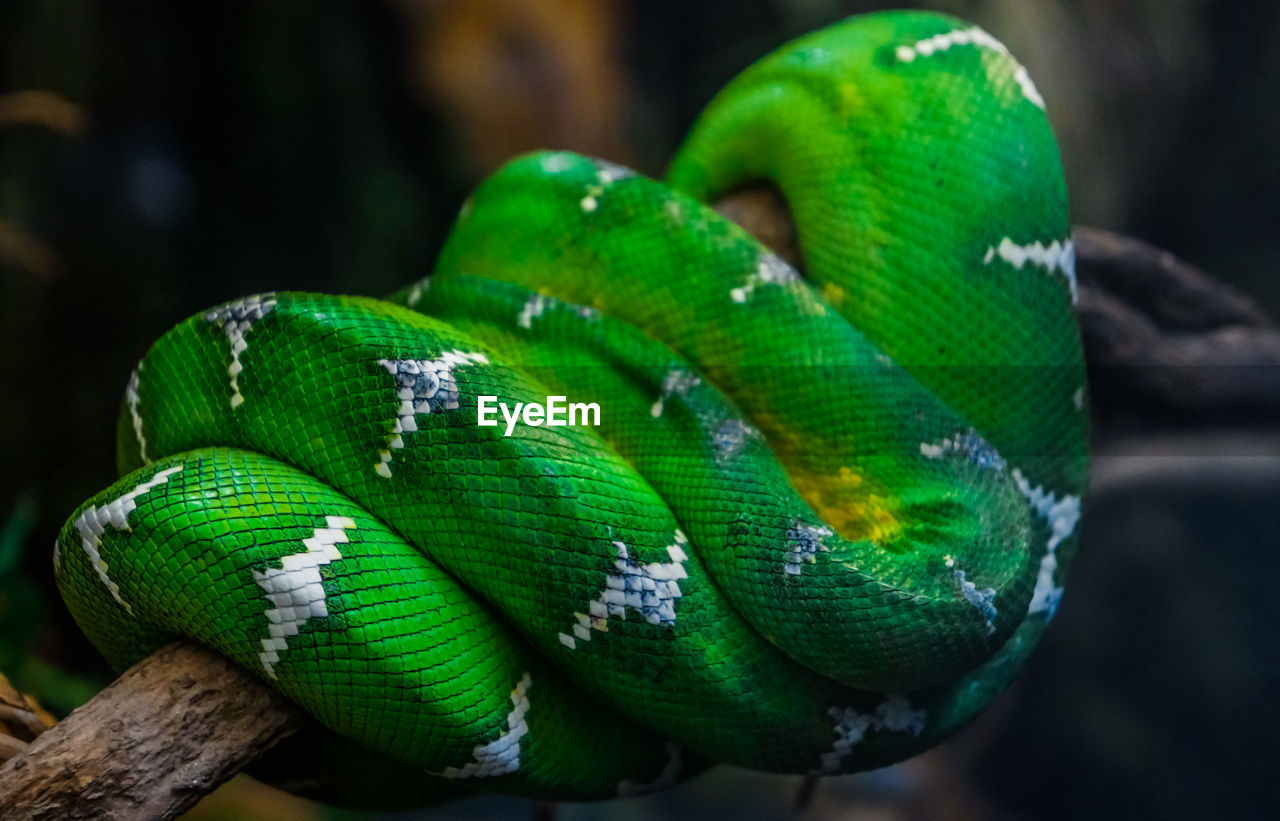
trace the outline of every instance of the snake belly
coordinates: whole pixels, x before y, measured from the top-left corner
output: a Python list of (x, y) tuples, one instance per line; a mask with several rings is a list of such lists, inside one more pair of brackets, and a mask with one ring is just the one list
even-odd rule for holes
[[(741, 74), (708, 106), (661, 182), (566, 151), (518, 157), (481, 184), (464, 206), (431, 275), (386, 299), (272, 292), (226, 303), (177, 325), (148, 351), (130, 378), (119, 423), (120, 480), (73, 512), (55, 546), (56, 581), (82, 629), (116, 669), (126, 668), (177, 636), (191, 637), (230, 657), (309, 711), (317, 724), (262, 763), (267, 774), (333, 800), (371, 804), (424, 803), (471, 789), (569, 800), (627, 795), (668, 785), (717, 761), (782, 773), (849, 773), (916, 755), (966, 724), (1007, 687), (1054, 613), (1073, 551), (1088, 467), (1087, 412), (1065, 182), (1040, 94), (1004, 46), (977, 27), (938, 14), (898, 12), (859, 16), (790, 43)], [(795, 217), (804, 276), (705, 204), (757, 182), (776, 186)], [(598, 426), (478, 425), (478, 397), (537, 404), (556, 394), (600, 407)]]

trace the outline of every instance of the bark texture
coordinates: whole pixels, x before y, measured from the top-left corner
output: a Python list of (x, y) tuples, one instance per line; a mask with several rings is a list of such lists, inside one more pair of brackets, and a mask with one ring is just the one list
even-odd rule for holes
[(7, 819), (164, 819), (176, 817), (275, 743), (296, 731), (307, 718), (298, 708), (216, 653), (194, 644), (183, 642), (169, 645), (133, 667), (82, 707), (29, 743), (25, 751), (0, 767), (0, 815)]

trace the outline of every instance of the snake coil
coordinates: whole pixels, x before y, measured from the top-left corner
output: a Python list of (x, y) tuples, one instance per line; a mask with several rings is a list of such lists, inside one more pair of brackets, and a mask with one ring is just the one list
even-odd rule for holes
[[(572, 800), (624, 795), (667, 785), (715, 761), (780, 772), (846, 773), (917, 754), (964, 725), (1008, 685), (1053, 613), (1074, 546), (1087, 467), (1087, 417), (1065, 183), (1040, 94), (1004, 46), (980, 29), (941, 15), (902, 12), (860, 16), (793, 42), (741, 74), (709, 105), (660, 184), (606, 162), (546, 151), (514, 160), (483, 183), (464, 206), (432, 275), (386, 300), (297, 293), (264, 294), (228, 303), (179, 324), (152, 347), (130, 378), (118, 427), (122, 479), (73, 513), (55, 547), (57, 582), (79, 625), (113, 665), (123, 669), (176, 636), (195, 638), (244, 665), (316, 716), (316, 727), (276, 750), (263, 772), (339, 801), (419, 804), (469, 788)], [(777, 186), (796, 219), (805, 277), (704, 204), (757, 180)], [(578, 425), (480, 424), (479, 399), (541, 405), (554, 395), (585, 411)], [(599, 426), (581, 424), (594, 403)]]

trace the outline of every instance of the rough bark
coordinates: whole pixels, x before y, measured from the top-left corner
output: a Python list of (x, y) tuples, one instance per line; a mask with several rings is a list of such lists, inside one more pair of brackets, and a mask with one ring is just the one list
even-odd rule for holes
[(192, 643), (177, 643), (165, 647), (125, 672), (117, 681), (30, 743), (25, 751), (0, 768), (0, 815), (8, 819), (126, 819), (175, 817), (274, 744), (296, 731), (306, 719), (298, 708), (219, 655)]
[[(179, 643), (165, 648), (133, 668), (95, 698), (36, 739), (0, 769), (0, 808), (6, 818), (172, 818), (306, 722), (299, 709), (220, 656), (191, 644)], [(1237, 293), (1163, 251), (1141, 242), (1081, 227), (1075, 233), (1080, 295), (1078, 310), (1089, 368), (1093, 401), (1101, 425), (1161, 427), (1173, 419), (1192, 424), (1206, 420), (1227, 423), (1273, 419), (1280, 408), (1280, 333), (1259, 308)], [(716, 206), (802, 269), (795, 232), (783, 199), (772, 189), (756, 188), (729, 196)]]

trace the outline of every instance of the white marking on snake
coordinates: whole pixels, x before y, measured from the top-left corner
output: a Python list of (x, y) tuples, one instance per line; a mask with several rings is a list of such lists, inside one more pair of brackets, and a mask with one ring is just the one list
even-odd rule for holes
[(624, 166), (596, 158), (593, 163), (597, 170), (597, 177), (602, 186), (607, 186), (620, 180), (636, 176), (636, 172)]
[(655, 418), (661, 417), (664, 411), (666, 401), (673, 395), (683, 398), (687, 398), (691, 390), (701, 383), (701, 379), (689, 371), (681, 368), (673, 368), (668, 373), (663, 382), (659, 399), (655, 402), (651, 409), (651, 415)]
[(794, 549), (788, 552), (784, 570), (788, 575), (801, 575), (803, 563), (815, 563), (816, 553), (820, 551), (829, 552), (830, 548), (822, 543), (822, 539), (834, 536), (833, 531), (828, 527), (815, 527), (794, 520), (786, 535), (787, 544), (796, 545)]
[(724, 420), (717, 430), (713, 437), (713, 446), (716, 450), (717, 460), (722, 463), (729, 461), (740, 452), (745, 445), (748, 438), (759, 438), (760, 434), (755, 428), (739, 419), (732, 417)]
[(375, 473), (384, 478), (391, 478), (391, 450), (404, 448), (403, 434), (417, 431), (416, 415), (458, 409), (458, 390), (453, 371), (457, 366), (472, 364), (488, 364), (489, 360), (483, 353), (471, 353), (454, 350), (443, 354), (435, 360), (378, 360), (378, 364), (384, 367), (396, 379), (396, 395), (401, 403), (385, 448), (379, 451), (379, 461), (374, 467)]
[(167, 482), (170, 476), (183, 470), (183, 465), (179, 464), (159, 471), (148, 480), (141, 483), (133, 489), (101, 507), (91, 506), (83, 511), (73, 524), (82, 539), (82, 546), (93, 568), (114, 599), (132, 616), (133, 612), (131, 605), (122, 598), (118, 585), (109, 577), (107, 564), (100, 555), (101, 539), (108, 524), (119, 531), (131, 531), (127, 516), (137, 508), (136, 498)]
[(430, 289), (431, 282), (431, 278), (425, 278), (418, 281), (412, 285), (406, 299), (406, 305), (411, 308), (416, 307), (421, 300), (426, 291)]
[(979, 467), (999, 472), (1004, 470), (1006, 463), (996, 449), (989, 443), (973, 428), (969, 428), (937, 443), (920, 443), (920, 454), (929, 460), (939, 460), (951, 454), (960, 454)]
[(140, 372), (143, 366), (141, 361), (131, 374), (126, 388), (125, 397), (136, 439), (139, 445), (139, 454), (144, 466), (152, 463), (146, 452), (146, 441), (143, 429), (143, 422), (138, 408), (139, 398)]
[(539, 318), (549, 309), (558, 305), (567, 309), (582, 320), (589, 321), (598, 321), (601, 316), (600, 311), (588, 306), (562, 302), (554, 297), (532, 292), (516, 317), (517, 326), (526, 329), (532, 328), (533, 321)]
[(863, 739), (869, 731), (886, 732), (907, 732), (918, 735), (923, 731), (927, 713), (922, 709), (913, 709), (906, 696), (899, 694), (889, 694), (884, 702), (878, 705), (871, 714), (860, 714), (853, 708), (831, 708), (827, 715), (835, 721), (836, 740), (831, 751), (821, 755), (821, 766), (812, 774), (839, 774), (843, 762)]
[(638, 612), (652, 625), (673, 626), (676, 620), (675, 601), (683, 595), (677, 581), (688, 577), (683, 565), (688, 557), (683, 548), (689, 543), (681, 530), (675, 530), (673, 543), (666, 548), (671, 562), (641, 565), (630, 557), (627, 547), (620, 541), (613, 541), (618, 557), (615, 561), (615, 570), (606, 576), (604, 590), (588, 606), (588, 613), (574, 613), (576, 624), (571, 635), (560, 633), (559, 640), (570, 649), (574, 649), (578, 640), (591, 641), (591, 629), (603, 632), (608, 630), (607, 620), (610, 616), (625, 617), (628, 608)]
[(232, 360), (228, 368), (232, 393), (230, 404), (233, 409), (238, 407), (245, 401), (238, 384), (238, 377), (244, 369), (240, 358), (247, 346), (246, 335), (256, 322), (260, 320), (276, 306), (275, 293), (267, 293), (240, 299), (209, 311), (204, 316), (207, 323), (221, 325), (231, 345)]
[(1077, 411), (1083, 411), (1084, 407), (1084, 388), (1080, 387), (1075, 393), (1072, 400), (1074, 406)]
[(927, 57), (944, 52), (955, 46), (971, 45), (992, 50), (1007, 60), (1013, 70), (1015, 80), (1019, 86), (1024, 97), (1043, 111), (1045, 103), (1025, 68), (1015, 59), (1004, 44), (985, 31), (976, 27), (956, 30), (921, 40), (912, 45), (904, 45), (897, 48), (896, 57), (903, 63), (913, 63), (917, 57)]
[(276, 679), (275, 665), (280, 661), (280, 652), (287, 650), (288, 638), (298, 634), (303, 623), (309, 619), (325, 617), (329, 615), (320, 571), (321, 567), (342, 558), (336, 544), (349, 542), (346, 530), (356, 528), (355, 522), (348, 517), (326, 516), (326, 526), (314, 528), (312, 537), (302, 540), (307, 551), (285, 556), (281, 559), (281, 567), (252, 572), (255, 580), (274, 606), (263, 613), (268, 621), (269, 637), (261, 640), (263, 650), (260, 654), (260, 660), (267, 675)]
[(1027, 245), (1018, 245), (1006, 236), (998, 246), (989, 248), (984, 258), (984, 263), (988, 265), (998, 258), (1020, 270), (1029, 263), (1044, 269), (1051, 273), (1058, 273), (1067, 279), (1073, 304), (1078, 303), (1078, 287), (1074, 244), (1072, 240), (1055, 240), (1046, 246), (1040, 241)]
[(598, 198), (602, 196), (605, 190), (616, 181), (629, 177), (635, 176), (635, 172), (622, 166), (596, 159), (593, 163), (597, 170), (596, 175), (598, 182), (588, 186), (584, 197), (580, 202), (581, 209), (587, 213), (594, 212), (599, 204)]
[(1038, 514), (1048, 522), (1051, 531), (1027, 615), (1046, 611), (1050, 619), (1056, 610), (1063, 591), (1063, 587), (1054, 585), (1053, 577), (1057, 567), (1056, 548), (1074, 532), (1081, 515), (1081, 501), (1079, 496), (1065, 496), (1061, 499), (1039, 486), (1033, 487), (1020, 470), (1015, 469), (1012, 475), (1020, 491)]
[(517, 325), (522, 328), (528, 329), (532, 327), (532, 321), (542, 315), (551, 302), (546, 296), (533, 292), (526, 301), (517, 317)]
[(991, 636), (995, 631), (994, 621), (998, 614), (994, 601), (996, 594), (995, 589), (989, 588), (979, 591), (975, 583), (967, 581), (965, 571), (959, 568), (953, 557), (947, 556), (945, 560), (946, 566), (953, 570), (954, 577), (964, 598), (979, 611), (985, 620), (986, 628), (986, 635)]
[(460, 768), (448, 767), (440, 774), (449, 779), (483, 778), (505, 775), (519, 770), (520, 740), (530, 731), (525, 717), (530, 707), (527, 693), (531, 685), (531, 676), (526, 671), (510, 696), (514, 707), (506, 718), (507, 729), (496, 741), (476, 746), (473, 753), (475, 760)]
[(563, 172), (572, 168), (577, 158), (576, 155), (565, 152), (557, 152), (544, 155), (541, 160), (541, 164), (543, 171), (549, 174), (555, 174)]
[(621, 798), (638, 796), (662, 790), (675, 784), (683, 765), (681, 749), (667, 741), (665, 748), (668, 758), (662, 770), (653, 780), (646, 782), (635, 782), (628, 779), (620, 782), (617, 788), (616, 796)]
[(757, 268), (748, 277), (743, 286), (731, 289), (730, 294), (732, 301), (741, 304), (749, 300), (757, 287), (764, 285), (781, 285), (801, 280), (798, 272), (778, 256), (767, 251), (759, 257)]
[(821, 63), (829, 60), (831, 56), (827, 50), (819, 47), (814, 47), (800, 53), (805, 55), (806, 61), (811, 64)]

